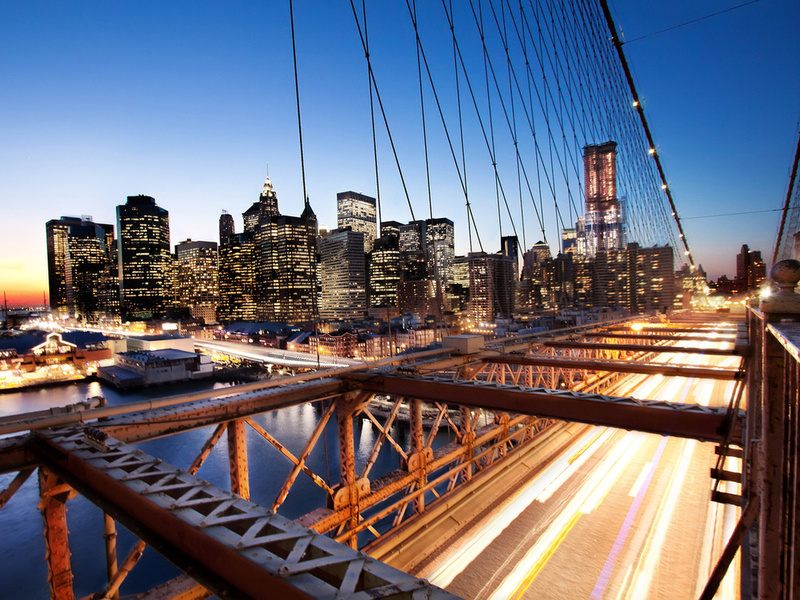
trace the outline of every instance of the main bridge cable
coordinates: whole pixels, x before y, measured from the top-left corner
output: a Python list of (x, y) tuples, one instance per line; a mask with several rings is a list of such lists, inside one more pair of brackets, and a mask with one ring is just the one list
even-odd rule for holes
[(783, 209), (782, 215), (772, 261), (773, 265), (777, 262), (780, 250), (782, 238), (788, 213), (790, 207), (793, 190), (798, 170), (798, 165), (800, 162), (800, 135), (799, 135), (792, 169), (788, 188)]
[[(645, 149), (642, 144), (641, 151), (632, 151), (631, 155), (634, 160), (636, 172), (643, 192), (643, 208), (649, 207), (655, 214), (662, 215), (664, 227), (660, 229), (654, 227), (653, 219), (645, 219), (643, 223), (637, 221), (635, 225), (643, 225), (651, 240), (658, 240), (658, 232), (663, 232), (667, 235), (670, 245), (677, 250), (680, 246), (674, 236), (675, 228), (670, 226), (671, 219), (667, 215), (659, 188), (665, 189), (666, 185), (660, 180), (654, 168), (654, 163), (646, 160), (652, 145)], [(630, 106), (630, 90), (624, 81), (624, 76), (619, 59), (609, 45), (605, 43), (600, 45), (601, 53), (605, 59), (605, 65), (604, 70), (615, 73), (615, 77), (611, 78), (612, 87), (617, 93), (613, 106)], [(625, 138), (626, 144), (631, 138), (640, 144), (645, 141), (641, 135), (632, 111), (626, 110), (622, 115), (627, 118), (620, 120), (638, 133), (631, 133)], [(608, 26), (604, 18), (598, 12), (592, 11), (592, 16), (596, 33), (591, 39), (607, 39)], [(630, 191), (632, 194), (638, 188), (632, 187)], [(630, 207), (638, 207), (635, 202)], [(634, 109), (637, 103), (633, 102)]]
[(609, 8), (607, 0), (600, 1), (612, 41), (619, 57), (638, 114), (650, 147), (650, 152), (656, 164), (658, 172), (679, 232), (679, 236), (682, 241), (689, 264), (695, 268), (694, 261), (669, 187), (666, 178), (646, 117), (635, 86), (631, 72), (623, 51), (621, 42), (618, 36), (612, 15)]

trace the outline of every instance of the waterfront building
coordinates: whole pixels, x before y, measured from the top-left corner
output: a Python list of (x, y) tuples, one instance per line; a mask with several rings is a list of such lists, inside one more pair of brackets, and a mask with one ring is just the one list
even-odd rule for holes
[(127, 389), (207, 378), (213, 374), (213, 363), (209, 355), (171, 348), (155, 350), (132, 350), (114, 355), (114, 366), (100, 366), (97, 373), (99, 378), (113, 385), (119, 389)]
[[(216, 312), (219, 303), (218, 262), (217, 244), (215, 242), (187, 240), (175, 246), (175, 253), (173, 265), (173, 291), (175, 299), (176, 307), (189, 309), (193, 318), (202, 319), (206, 323), (216, 322), (217, 318)], [(230, 240), (230, 235), (225, 237)]]
[(586, 254), (593, 257), (596, 252), (621, 249), (624, 247), (624, 219), (617, 196), (616, 175), (616, 142), (610, 141), (597, 145), (587, 145), (584, 150), (585, 217), (584, 215)]
[(96, 321), (105, 307), (99, 296), (102, 278), (112, 261), (113, 225), (94, 223), (90, 216), (79, 217), (65, 217), (48, 221), (46, 227), (48, 274), (51, 309), (61, 316), (69, 316)]
[(332, 231), (322, 239), (320, 268), (321, 278), (321, 290), (319, 302), (320, 318), (330, 320), (355, 320), (364, 318), (367, 308), (366, 270), (365, 264), (364, 243), (365, 234), (346, 228)]
[(337, 193), (337, 229), (349, 228), (354, 232), (364, 233), (364, 253), (371, 252), (377, 233), (376, 200), (372, 197), (352, 191)]
[(161, 317), (166, 313), (168, 301), (168, 286), (171, 261), (168, 211), (156, 205), (155, 199), (148, 195), (128, 196), (126, 204), (117, 206), (118, 253), (121, 300), (121, 310), (124, 318), (131, 320), (142, 320)]

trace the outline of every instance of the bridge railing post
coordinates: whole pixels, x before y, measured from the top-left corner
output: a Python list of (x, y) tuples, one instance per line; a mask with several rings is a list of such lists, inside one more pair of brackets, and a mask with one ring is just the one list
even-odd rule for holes
[(780, 262), (773, 266), (770, 276), (779, 291), (761, 300), (760, 307), (763, 317), (760, 327), (761, 347), (761, 410), (760, 435), (754, 459), (754, 490), (760, 498), (759, 537), (758, 599), (772, 600), (795, 598), (794, 592), (797, 555), (792, 551), (798, 538), (796, 528), (795, 494), (797, 463), (796, 430), (797, 404), (797, 383), (791, 379), (797, 377), (797, 370), (787, 368), (798, 359), (787, 351), (785, 337), (779, 337), (772, 325), (781, 322), (800, 320), (800, 296), (793, 291), (800, 277), (800, 261), (789, 260)]

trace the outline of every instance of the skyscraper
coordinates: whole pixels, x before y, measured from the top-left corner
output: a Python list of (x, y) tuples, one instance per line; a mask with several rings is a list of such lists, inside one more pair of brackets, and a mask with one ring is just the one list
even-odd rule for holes
[(374, 242), (372, 251), (369, 255), (368, 279), (369, 283), (369, 304), (371, 308), (378, 308), (395, 307), (397, 303), (397, 290), (400, 279), (400, 255), (397, 237), (382, 236)]
[(121, 310), (125, 318), (136, 320), (161, 317), (166, 313), (168, 301), (168, 284), (171, 262), (168, 211), (157, 206), (153, 197), (142, 195), (127, 197), (127, 204), (117, 206), (118, 252), (121, 301)]
[(364, 252), (370, 252), (377, 235), (376, 199), (363, 194), (351, 191), (337, 193), (337, 228), (342, 229), (350, 227), (353, 232), (360, 232), (364, 234)]
[(737, 256), (737, 262), (736, 287), (738, 291), (745, 292), (759, 288), (764, 282), (766, 278), (766, 268), (760, 251), (751, 251), (747, 245), (743, 245), (740, 252)]
[[(303, 211), (299, 217), (281, 215), (278, 209), (278, 199), (268, 177), (258, 201), (259, 209), (257, 224), (253, 230), (256, 285), (256, 318), (260, 320), (293, 323), (314, 320), (317, 315), (318, 306), (316, 241), (318, 228), (316, 216), (307, 200)], [(245, 228), (247, 233), (250, 226), (246, 221)]]
[(207, 323), (216, 322), (217, 307), (219, 303), (218, 262), (217, 244), (213, 242), (187, 240), (175, 246), (175, 254), (173, 262), (173, 291), (178, 308), (188, 308), (194, 318), (202, 319)]
[(598, 251), (620, 249), (624, 247), (623, 217), (617, 196), (616, 177), (616, 142), (610, 141), (599, 145), (589, 145), (584, 148), (585, 222), (586, 254), (591, 257)]
[(48, 221), (46, 227), (49, 284), (51, 308), (64, 316), (76, 316), (92, 320), (96, 320), (103, 308), (99, 293), (102, 277), (110, 262), (114, 232), (112, 225), (94, 223), (91, 217), (85, 216), (80, 218), (69, 217)]
[(254, 244), (251, 234), (245, 232), (227, 237), (226, 241), (219, 246), (219, 289), (220, 295), (218, 316), (220, 321), (228, 322), (239, 321), (254, 321), (256, 317), (256, 300), (255, 259)]
[(363, 319), (367, 310), (365, 255), (363, 251), (364, 245), (364, 232), (356, 232), (347, 228), (332, 231), (322, 239), (320, 268), (322, 284), (319, 305), (321, 318), (333, 320), (348, 320)]
[(220, 244), (224, 243), (227, 238), (235, 235), (235, 223), (233, 215), (229, 214), (227, 211), (223, 210), (219, 220), (219, 240)]

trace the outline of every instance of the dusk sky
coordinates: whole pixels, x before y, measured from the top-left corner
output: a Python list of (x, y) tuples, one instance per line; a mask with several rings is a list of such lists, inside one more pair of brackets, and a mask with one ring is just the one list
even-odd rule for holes
[[(169, 212), (172, 246), (186, 239), (218, 241), (218, 219), (223, 208), (233, 214), (241, 231), (241, 215), (257, 198), (268, 170), (283, 214), (299, 215), (303, 205), (288, 2), (42, 2), (3, 2), (0, 23), (0, 203), (0, 290), (7, 292), (10, 306), (39, 304), (47, 287), (45, 222), (66, 215), (91, 215), (96, 222), (115, 224), (115, 208), (130, 195), (147, 194)], [(797, 139), (800, 113), (800, 3), (788, 0), (763, 0), (652, 37), (636, 38), (742, 4), (742, 0), (712, 0), (659, 3), (616, 0), (610, 6), (628, 44), (624, 46), (696, 262), (703, 265), (711, 278), (735, 275), (735, 256), (743, 243), (771, 258)], [(336, 192), (351, 190), (376, 195), (366, 67), (349, 1), (297, 0), (294, 7), (308, 197), (322, 227), (336, 227)], [(430, 217), (423, 155), (414, 39), (405, 1), (367, 2), (371, 54), (416, 218)], [(450, 217), (456, 224), (456, 254), (469, 252), (464, 201), (430, 96), (426, 98), (434, 217)], [(468, 156), (471, 197), (485, 251), (499, 250), (499, 232), (494, 183), (484, 149)], [(409, 221), (411, 216), (383, 128), (378, 131), (383, 220)], [(432, 35), (444, 23), (441, 2), (418, 2), (426, 54), (452, 54), (449, 35)], [(524, 227), (527, 248), (542, 236), (531, 217)], [(556, 224), (548, 222), (546, 236), (553, 250), (559, 245)], [(483, 145), (474, 124), (466, 126), (467, 144)]]

